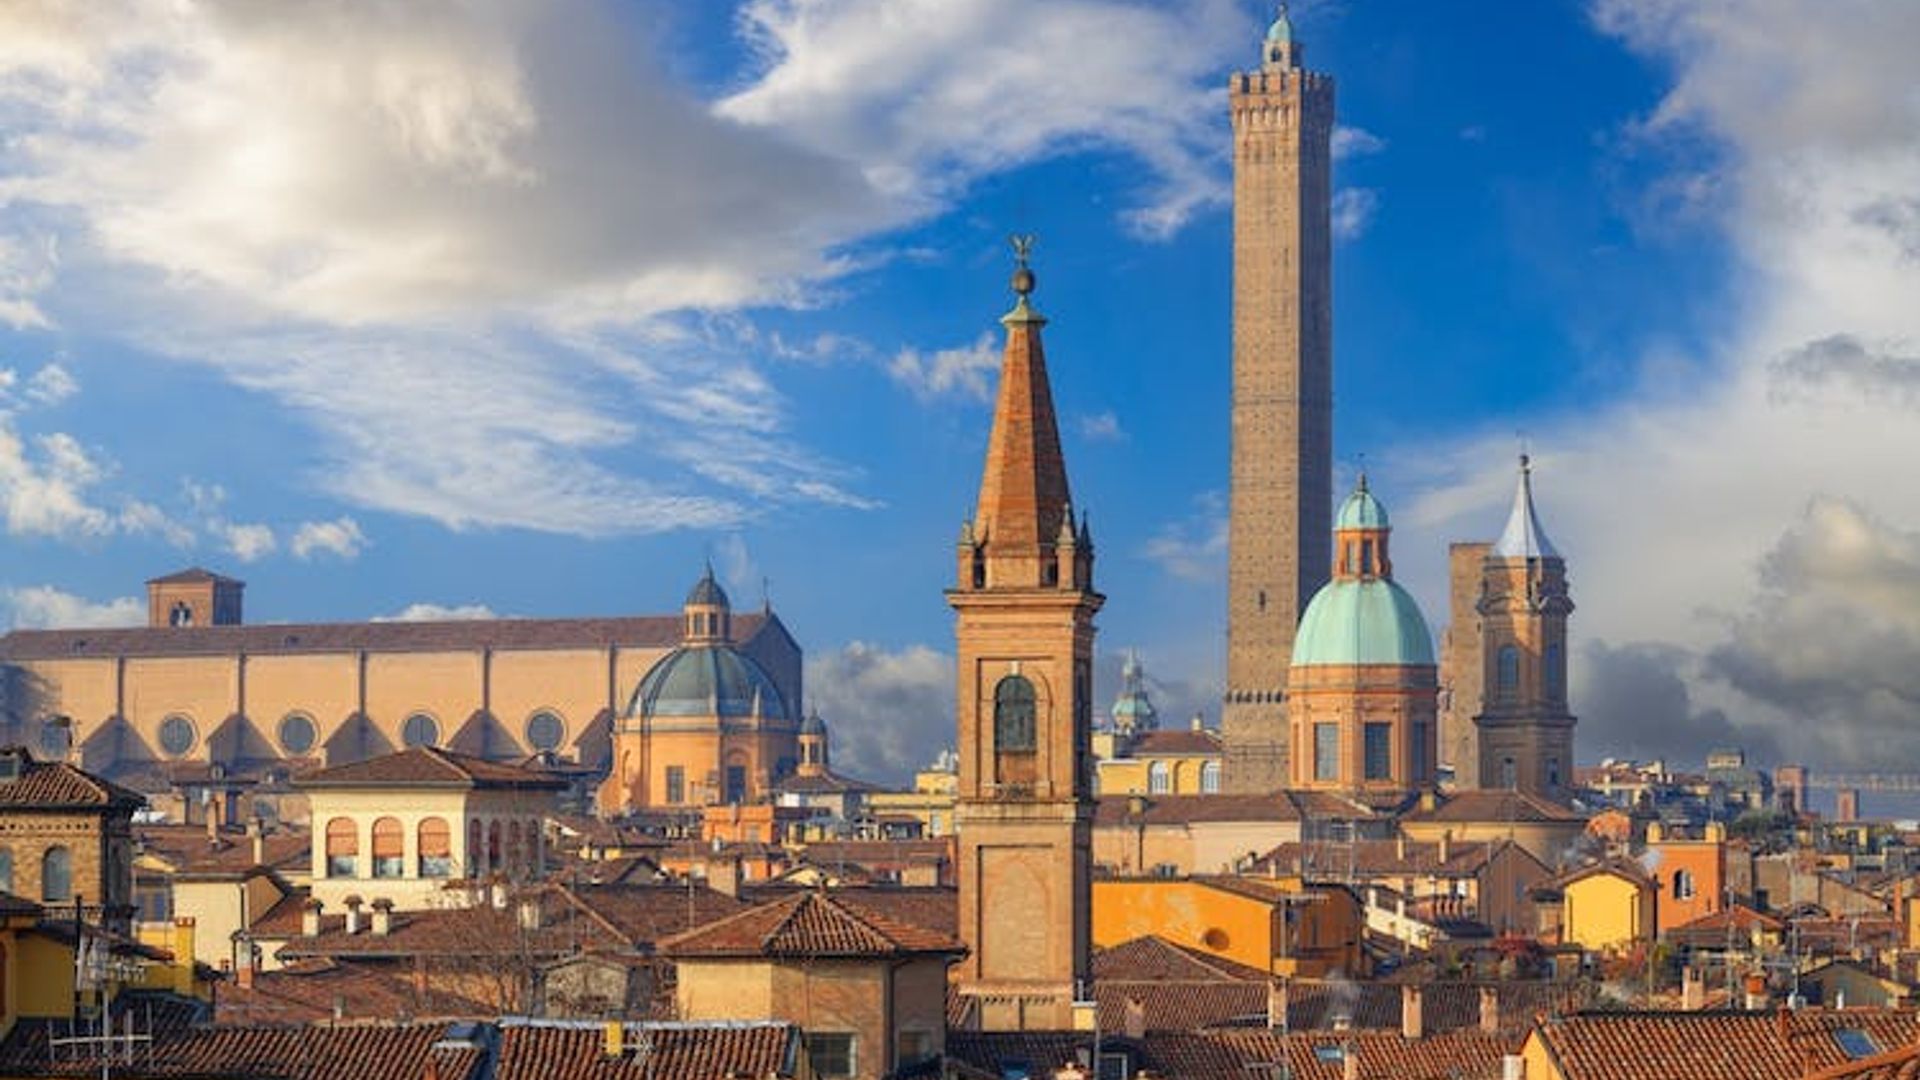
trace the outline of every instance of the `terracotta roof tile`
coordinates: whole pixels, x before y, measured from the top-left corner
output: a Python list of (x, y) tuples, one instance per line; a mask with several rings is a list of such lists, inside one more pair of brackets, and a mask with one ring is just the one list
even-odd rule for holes
[(252, 838), (237, 830), (222, 830), (216, 843), (210, 843), (204, 826), (170, 825), (139, 825), (134, 832), (142, 853), (166, 863), (175, 874), (189, 875), (242, 874), (258, 865), (295, 873), (304, 872), (310, 859), (310, 834), (303, 830), (276, 829), (263, 836), (264, 863), (255, 864)]
[[(679, 615), (600, 618), (459, 620), (435, 622), (364, 622), (99, 629), (15, 630), (0, 637), (0, 658), (17, 661), (69, 658), (80, 656), (141, 656), (322, 653), (591, 648), (671, 648), (679, 645), (684, 628)], [(764, 614), (744, 613), (733, 616), (736, 640), (749, 640), (772, 621)]]
[[(1341, 1080), (1345, 1067), (1342, 1051), (1351, 1048), (1362, 1080), (1450, 1080), (1454, 1077), (1496, 1075), (1502, 1055), (1515, 1048), (1511, 1039), (1467, 1030), (1411, 1041), (1394, 1032), (1309, 1033), (1286, 1036), (1275, 1032), (1222, 1030), (1197, 1032), (1148, 1032), (1141, 1040), (1103, 1035), (1102, 1051), (1129, 1053), (1135, 1069), (1145, 1069), (1163, 1080), (1198, 1080), (1265, 1075), (1282, 1062), (1296, 1080)], [(950, 1056), (987, 1075), (1001, 1076), (1014, 1067), (1025, 1066), (1031, 1076), (1047, 1076), (1091, 1048), (1092, 1033), (950, 1031), (947, 1044)]]
[(1218, 733), (1208, 730), (1188, 729), (1156, 730), (1142, 733), (1127, 745), (1127, 755), (1133, 757), (1195, 755), (1217, 755), (1222, 753), (1222, 742)]
[(1609, 1080), (1743, 1080), (1763, 1076), (1797, 1077), (1813, 1071), (1846, 1065), (1851, 1056), (1838, 1037), (1842, 1030), (1857, 1032), (1876, 1053), (1911, 1044), (1920, 1032), (1920, 1017), (1909, 1011), (1889, 1009), (1803, 1010), (1770, 1012), (1587, 1013), (1568, 1017), (1536, 1029), (1569, 1080), (1605, 1077)]
[(1407, 820), (1419, 822), (1511, 822), (1519, 824), (1534, 823), (1577, 823), (1586, 820), (1584, 815), (1536, 794), (1518, 790), (1464, 790), (1445, 797), (1430, 810), (1416, 807), (1404, 816)]
[(567, 786), (567, 779), (543, 770), (463, 754), (438, 747), (420, 746), (360, 761), (312, 771), (299, 776), (294, 783), (301, 788), (326, 787), (399, 786), (545, 789), (560, 790)]
[(1179, 945), (1154, 935), (1147, 935), (1095, 951), (1091, 963), (1095, 980), (1151, 982), (1188, 982), (1211, 981), (1253, 982), (1259, 984), (1263, 1000), (1269, 975), (1255, 968)]
[(8, 747), (0, 752), (18, 757), (19, 774), (16, 778), (0, 780), (0, 807), (19, 810), (120, 807), (128, 809), (146, 804), (144, 796), (95, 776), (65, 762), (45, 762), (34, 760), (30, 752), (21, 747)]
[(960, 954), (966, 948), (951, 935), (898, 921), (882, 913), (824, 891), (810, 890), (770, 902), (660, 942), (659, 951), (672, 958), (714, 957), (882, 957), (912, 954)]
[(626, 1024), (627, 1054), (617, 1058), (607, 1056), (604, 1025), (540, 1021), (509, 1020), (502, 1024), (494, 1080), (633, 1080), (636, 1076), (658, 1080), (717, 1080), (737, 1076), (754, 1078), (795, 1075), (799, 1067), (799, 1029), (775, 1022)]
[(1471, 877), (1477, 875), (1506, 842), (1451, 841), (1443, 861), (1439, 844), (1389, 840), (1362, 840), (1351, 842), (1292, 842), (1278, 845), (1249, 868), (1248, 874), (1253, 877), (1273, 871), (1285, 874), (1301, 873), (1309, 877), (1351, 873), (1357, 877), (1437, 876), (1442, 877)]
[[(852, 902), (859, 908), (877, 913), (895, 921), (954, 938), (958, 936), (958, 896), (956, 888), (941, 886), (912, 887), (889, 884), (873, 885), (837, 885), (829, 890), (832, 895)], [(743, 894), (757, 904), (789, 896), (803, 887), (774, 885), (749, 889)]]
[(383, 1019), (387, 1020), (475, 1018), (491, 1015), (492, 1010), (480, 1002), (462, 996), (443, 986), (430, 984), (422, 992), (408, 975), (389, 966), (336, 962), (328, 958), (301, 961), (278, 970), (257, 973), (250, 988), (233, 981), (221, 985), (216, 996), (216, 1022), (223, 1025), (305, 1024), (333, 1020), (337, 1005), (346, 1019)]
[[(486, 1058), (483, 1047), (437, 1047), (449, 1029), (439, 1024), (404, 1026), (348, 1025), (333, 1027), (296, 1026), (199, 1028), (162, 1033), (138, 1055), (135, 1066), (115, 1065), (113, 1075), (131, 1078), (246, 1078), (250, 1080), (288, 1080), (316, 1076), (350, 1076), (358, 1080), (419, 1080), (433, 1070), (444, 1080), (476, 1079)], [(0, 1067), (53, 1076), (98, 1076), (102, 1069), (98, 1060), (62, 1061), (49, 1056), (43, 1037), (36, 1048), (20, 1037), (23, 1029), (39, 1029), (39, 1024), (23, 1023), (0, 1049)], [(24, 1056), (15, 1056), (16, 1045)]]

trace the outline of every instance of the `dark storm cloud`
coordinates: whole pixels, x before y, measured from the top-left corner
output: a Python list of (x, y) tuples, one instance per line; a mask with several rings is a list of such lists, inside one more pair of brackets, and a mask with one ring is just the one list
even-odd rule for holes
[(1687, 673), (1694, 662), (1688, 651), (1668, 645), (1637, 643), (1615, 647), (1595, 639), (1584, 648), (1576, 689), (1583, 757), (1665, 758), (1680, 763), (1699, 763), (1711, 748), (1739, 746), (1761, 761), (1777, 758), (1777, 748), (1771, 732), (1762, 726), (1736, 724), (1718, 708), (1697, 708), (1688, 687)]

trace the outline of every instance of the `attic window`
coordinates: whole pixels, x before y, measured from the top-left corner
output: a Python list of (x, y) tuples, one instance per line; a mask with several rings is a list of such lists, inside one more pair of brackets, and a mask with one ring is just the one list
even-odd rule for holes
[(1315, 1045), (1314, 1050), (1315, 1058), (1319, 1061), (1333, 1063), (1341, 1063), (1345, 1057), (1344, 1049), (1340, 1045), (1334, 1044)]
[(1850, 1028), (1844, 1028), (1834, 1031), (1834, 1041), (1850, 1060), (1858, 1060), (1876, 1055), (1881, 1051), (1872, 1036), (1863, 1030)]

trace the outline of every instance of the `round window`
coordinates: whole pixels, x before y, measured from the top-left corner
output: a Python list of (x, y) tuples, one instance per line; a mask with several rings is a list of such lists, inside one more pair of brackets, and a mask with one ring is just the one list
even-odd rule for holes
[(312, 749), (317, 739), (317, 730), (313, 721), (303, 714), (293, 713), (283, 718), (279, 727), (279, 740), (285, 752), (295, 755), (304, 755)]
[(404, 723), (402, 731), (403, 744), (408, 747), (431, 746), (437, 744), (439, 736), (438, 725), (434, 718), (424, 713), (417, 713), (408, 717)]
[(158, 736), (161, 749), (170, 756), (180, 757), (192, 750), (197, 740), (197, 735), (192, 721), (182, 715), (170, 715), (163, 720), (158, 730)]
[(527, 722), (526, 731), (527, 742), (535, 751), (546, 752), (556, 750), (563, 742), (565, 735), (565, 724), (556, 714), (549, 711), (541, 711), (534, 714)]

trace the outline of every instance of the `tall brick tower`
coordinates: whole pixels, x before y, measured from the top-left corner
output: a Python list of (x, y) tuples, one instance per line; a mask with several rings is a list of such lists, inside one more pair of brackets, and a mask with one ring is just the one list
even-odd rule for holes
[(1073, 513), (1041, 342), (1044, 320), (1029, 304), (1036, 280), (1026, 264), (1028, 241), (1019, 240), (1015, 309), (1002, 319), (1007, 333), (997, 404), (975, 516), (961, 529), (956, 586), (945, 595), (956, 612), (959, 784), (957, 808), (960, 935), (970, 950), (959, 971), (960, 992), (970, 999), (977, 1026), (993, 1030), (1068, 1028), (1076, 991), (1089, 975), (1091, 876), (1091, 709), (1094, 617), (1105, 599), (1092, 588), (1093, 548), (1089, 529)]
[(1574, 606), (1569, 596), (1564, 561), (1542, 530), (1532, 502), (1529, 459), (1523, 455), (1514, 503), (1504, 531), (1485, 556), (1479, 605), (1483, 663), (1482, 708), (1475, 720), (1479, 753), (1478, 787), (1515, 788), (1557, 798), (1563, 796), (1572, 772), (1574, 719), (1567, 703), (1566, 624)]
[(1284, 7), (1266, 36), (1261, 70), (1231, 76), (1230, 95), (1235, 169), (1232, 450), (1229, 548), (1227, 688), (1222, 717), (1226, 787), (1232, 791), (1255, 792), (1280, 788), (1289, 774), (1283, 692), (1299, 615), (1330, 572), (1332, 391), (1330, 138), (1334, 120), (1334, 80), (1301, 67), (1302, 52)]

